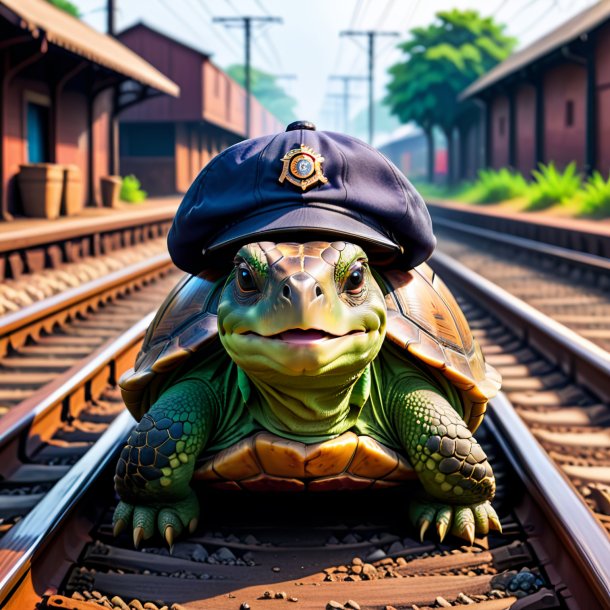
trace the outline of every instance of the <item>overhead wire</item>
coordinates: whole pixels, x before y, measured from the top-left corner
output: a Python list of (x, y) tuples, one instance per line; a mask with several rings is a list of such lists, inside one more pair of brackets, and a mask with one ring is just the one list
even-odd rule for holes
[[(189, 0), (192, 6), (194, 6), (203, 13), (209, 17), (209, 31), (219, 40), (234, 53), (240, 55), (242, 53), (240, 48), (235, 46), (234, 41), (229, 37), (225, 36), (223, 29), (215, 26), (212, 22), (213, 17), (215, 16), (210, 10), (204, 2), (200, 2), (197, 0)], [(201, 37), (201, 32), (199, 32), (197, 37)]]

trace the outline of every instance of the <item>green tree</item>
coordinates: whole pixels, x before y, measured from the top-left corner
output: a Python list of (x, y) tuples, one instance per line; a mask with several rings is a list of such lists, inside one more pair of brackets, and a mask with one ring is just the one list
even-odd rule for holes
[(79, 17), (80, 13), (78, 7), (74, 4), (68, 0), (46, 0), (51, 4), (64, 11), (75, 17)]
[[(252, 94), (260, 101), (263, 106), (273, 114), (281, 121), (288, 123), (296, 120), (295, 112), (296, 100), (287, 94), (284, 89), (277, 84), (277, 80), (273, 75), (251, 67), (251, 84)], [(245, 85), (245, 68), (241, 65), (231, 65), (227, 70), (227, 74), (241, 85)]]
[(391, 112), (403, 122), (415, 122), (423, 129), (428, 141), (428, 179), (433, 180), (434, 150), (432, 136), (432, 128), (437, 125), (443, 132), (447, 140), (449, 168), (453, 167), (453, 144), (452, 132), (462, 114), (472, 112), (471, 103), (458, 103), (458, 95), (472, 82), (509, 56), (516, 43), (515, 39), (504, 34), (505, 26), (497, 23), (490, 17), (483, 17), (475, 10), (454, 10), (437, 12), (435, 21), (428, 26), (415, 28), (410, 31), (410, 38), (399, 46), (405, 55), (405, 60), (388, 69), (392, 78), (388, 86), (388, 93), (384, 101), (389, 105)]

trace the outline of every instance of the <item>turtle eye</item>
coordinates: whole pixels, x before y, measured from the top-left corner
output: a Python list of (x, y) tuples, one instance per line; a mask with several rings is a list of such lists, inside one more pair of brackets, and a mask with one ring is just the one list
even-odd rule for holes
[(351, 294), (355, 294), (359, 293), (362, 289), (364, 285), (365, 279), (365, 273), (364, 264), (359, 263), (352, 268), (344, 284), (344, 291), (345, 291)]
[(254, 278), (249, 268), (244, 264), (243, 264), (238, 267), (236, 272), (237, 280), (240, 289), (244, 292), (251, 292), (257, 290), (257, 286)]

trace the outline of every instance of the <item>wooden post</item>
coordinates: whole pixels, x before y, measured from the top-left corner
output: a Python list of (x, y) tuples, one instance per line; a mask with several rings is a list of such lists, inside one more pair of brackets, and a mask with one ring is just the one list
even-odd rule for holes
[(545, 133), (544, 122), (544, 88), (541, 78), (536, 78), (535, 81), (535, 160), (537, 165), (544, 162), (544, 137)]
[(587, 72), (586, 79), (586, 86), (585, 127), (586, 131), (585, 136), (585, 171), (590, 176), (597, 167), (597, 92), (596, 75), (595, 44), (592, 38), (593, 34), (589, 34), (589, 43), (587, 47), (586, 68)]

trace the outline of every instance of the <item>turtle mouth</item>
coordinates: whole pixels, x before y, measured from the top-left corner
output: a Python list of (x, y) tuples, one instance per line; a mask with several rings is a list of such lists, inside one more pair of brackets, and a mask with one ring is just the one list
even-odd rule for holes
[(366, 331), (360, 330), (351, 331), (343, 335), (337, 335), (318, 329), (290, 329), (271, 335), (261, 335), (252, 331), (245, 333), (246, 334), (255, 335), (263, 339), (279, 341), (299, 345), (305, 345), (321, 343), (327, 341), (344, 337), (350, 335), (365, 334)]

